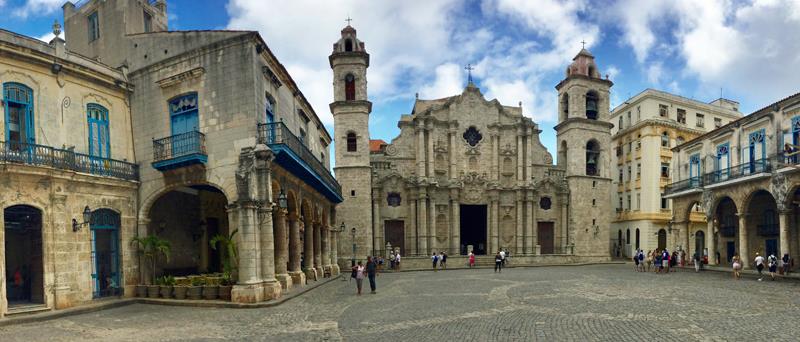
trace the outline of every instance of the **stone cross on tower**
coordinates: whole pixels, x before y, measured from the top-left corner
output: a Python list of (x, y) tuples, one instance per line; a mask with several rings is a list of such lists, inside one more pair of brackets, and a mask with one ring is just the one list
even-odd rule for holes
[(582, 49), (585, 49), (585, 44), (586, 44), (585, 40), (583, 40), (581, 41), (582, 47)]
[(346, 20), (345, 20), (348, 24), (349, 27), (350, 25), (352, 21), (352, 20), (348, 14), (348, 16)]
[(475, 68), (470, 65), (472, 64), (468, 64), (464, 69), (468, 71), (468, 83), (470, 84), (474, 83), (473, 82), (471, 75), (471, 71)]

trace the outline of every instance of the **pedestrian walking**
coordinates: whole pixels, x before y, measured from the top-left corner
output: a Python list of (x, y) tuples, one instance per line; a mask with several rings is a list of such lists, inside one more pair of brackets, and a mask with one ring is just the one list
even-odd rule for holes
[(368, 257), (366, 267), (367, 276), (370, 284), (371, 294), (376, 294), (376, 278), (378, 267), (375, 262), (372, 258)]
[(435, 252), (433, 253), (432, 254), (432, 258), (431, 256), (432, 263), (432, 267), (434, 271), (437, 271), (438, 261), (438, 256)]
[(756, 253), (756, 257), (754, 260), (755, 265), (757, 269), (759, 276), (758, 281), (762, 281), (763, 277), (762, 273), (764, 268), (764, 258), (758, 253)]
[(738, 255), (734, 255), (732, 259), (733, 277), (737, 280), (741, 278), (741, 274), (740, 272), (743, 266), (740, 258)]
[(396, 257), (394, 252), (393, 250), (390, 254), (390, 267), (393, 271), (395, 269)]
[(396, 271), (400, 271), (401, 267), (401, 255), (400, 251), (397, 251), (395, 257), (395, 269)]
[(503, 259), (500, 251), (498, 251), (495, 256), (495, 267), (494, 269), (495, 273), (503, 271), (502, 270), (502, 263)]
[(639, 250), (639, 252), (637, 256), (639, 261), (639, 272), (644, 272), (644, 252), (643, 250)]
[(701, 260), (699, 251), (696, 251), (693, 258), (694, 266), (696, 273), (699, 272), (702, 261)]
[(634, 262), (634, 271), (638, 272), (639, 266), (638, 253), (638, 249), (634, 254), (632, 258)]
[(785, 276), (789, 274), (791, 263), (791, 259), (788, 253), (784, 253), (783, 257), (782, 258), (782, 263), (783, 273)]
[(664, 265), (662, 262), (663, 254), (659, 253), (657, 253), (655, 257), (655, 273), (661, 273), (664, 267)]
[(441, 257), (441, 264), (443, 269), (446, 269), (447, 255), (447, 253), (446, 252), (442, 252)]
[(506, 255), (504, 251), (502, 250), (499, 251), (503, 268), (505, 265), (505, 257)]
[(678, 255), (677, 251), (673, 251), (673, 252), (670, 257), (670, 269), (672, 272), (676, 272), (677, 271), (678, 259)]
[(769, 255), (768, 260), (769, 274), (771, 278), (772, 281), (776, 280), (775, 279), (775, 274), (777, 270), (778, 259), (777, 258), (774, 254), (774, 253)]
[(353, 268), (355, 275), (356, 282), (357, 288), (357, 295), (361, 295), (363, 280), (365, 276), (365, 268), (362, 263), (363, 262), (359, 261), (356, 266), (353, 267)]
[(649, 272), (653, 261), (652, 251), (648, 251), (646, 258), (646, 271)]
[(472, 268), (475, 266), (475, 258), (474, 251), (470, 251), (469, 256), (469, 267)]

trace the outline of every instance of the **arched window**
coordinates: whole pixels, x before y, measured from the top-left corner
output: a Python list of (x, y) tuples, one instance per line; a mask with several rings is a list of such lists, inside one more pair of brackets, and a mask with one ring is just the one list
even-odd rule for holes
[(351, 74), (347, 74), (345, 77), (345, 100), (347, 101), (351, 101), (355, 100), (355, 87), (354, 76)]
[(351, 132), (349, 133), (348, 133), (346, 138), (347, 142), (347, 151), (350, 152), (357, 152), (357, 138), (355, 133)]
[(598, 116), (598, 102), (599, 98), (596, 92), (591, 91), (586, 94), (586, 118), (593, 120), (597, 120)]
[(586, 175), (595, 176), (599, 175), (599, 166), (598, 168), (600, 151), (598, 144), (594, 140), (587, 142), (586, 149)]
[(564, 119), (568, 117), (569, 109), (569, 95), (565, 93), (562, 97), (562, 101), (561, 101), (563, 117)]
[(590, 65), (589, 67), (588, 65), (588, 76), (590, 77), (594, 77), (595, 71), (595, 70), (594, 66)]
[(22, 84), (16, 83), (5, 83), (3, 86), (3, 98), (5, 106), (6, 138), (10, 144), (10, 148), (17, 150), (23, 148), (23, 144), (35, 144), (34, 114), (33, 107), (33, 93), (32, 89)]
[(566, 140), (562, 140), (560, 147), (561, 145), (561, 147), (558, 152), (558, 157), (557, 164), (560, 166), (565, 166), (567, 163), (568, 148)]
[(638, 228), (636, 228), (635, 233), (635, 248), (638, 249), (640, 248), (640, 229)]
[(104, 158), (110, 158), (109, 125), (108, 114), (108, 110), (99, 104), (91, 103), (87, 105), (88, 138), (89, 140), (89, 154), (91, 157)]
[(670, 147), (669, 141), (669, 137), (668, 132), (663, 132), (661, 139), (661, 146), (666, 148)]
[(628, 229), (630, 228), (626, 229), (626, 245), (629, 245), (630, 243), (630, 229)]
[(352, 40), (348, 39), (346, 39), (345, 42), (345, 50), (346, 52), (350, 52), (353, 51), (353, 45)]
[(666, 248), (667, 240), (667, 234), (666, 230), (662, 229), (660, 229), (657, 233), (657, 246), (658, 250), (662, 250)]

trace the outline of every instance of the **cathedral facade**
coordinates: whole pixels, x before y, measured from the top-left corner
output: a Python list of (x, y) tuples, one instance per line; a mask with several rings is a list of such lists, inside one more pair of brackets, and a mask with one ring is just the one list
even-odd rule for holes
[[(337, 178), (342, 186), (344, 200), (337, 208), (337, 219), (353, 230), (353, 255), (387, 255), (389, 250), (399, 251), (403, 256), (421, 256), (446, 251), (449, 255), (492, 254), (504, 249), (515, 255), (560, 255), (608, 258), (609, 199), (608, 148), (611, 124), (607, 123), (610, 81), (600, 78), (592, 55), (584, 49), (578, 54), (557, 87), (561, 114), (556, 128), (559, 144), (558, 165), (540, 141), (541, 127), (524, 114), (521, 106), (506, 106), (495, 100), (487, 100), (471, 80), (461, 93), (450, 97), (427, 100), (417, 98), (410, 113), (401, 116), (398, 125), (401, 133), (390, 142), (369, 139), (368, 125), (371, 103), (367, 101), (366, 72), (369, 60), (364, 43), (358, 40), (354, 29), (349, 26), (342, 31), (342, 39), (334, 45), (331, 63), (334, 73), (334, 101), (331, 105), (335, 123)], [(350, 246), (342, 242), (339, 255), (348, 256)]]

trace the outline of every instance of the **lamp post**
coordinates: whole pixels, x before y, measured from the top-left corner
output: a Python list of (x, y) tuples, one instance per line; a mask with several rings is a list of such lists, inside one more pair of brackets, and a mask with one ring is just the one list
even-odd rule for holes
[(89, 207), (85, 205), (85, 207), (82, 214), (83, 218), (83, 222), (79, 223), (74, 217), (72, 220), (72, 224), (73, 232), (76, 232), (82, 227), (89, 224), (91, 220), (92, 213)]
[(354, 267), (355, 265), (356, 244), (355, 239), (356, 232), (356, 228), (354, 226), (351, 230), (352, 236), (352, 250), (351, 267)]
[(288, 207), (287, 198), (282, 188), (281, 190), (278, 199), (278, 204), (281, 209), (287, 209)]

